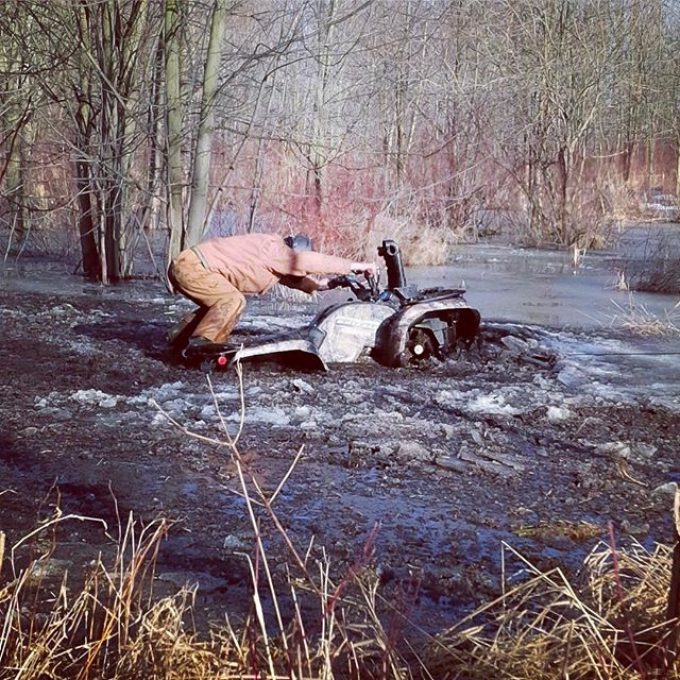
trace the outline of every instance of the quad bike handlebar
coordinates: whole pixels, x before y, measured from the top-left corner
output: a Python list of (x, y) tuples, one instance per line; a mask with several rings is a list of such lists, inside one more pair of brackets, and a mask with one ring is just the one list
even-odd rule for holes
[[(328, 281), (327, 289), (343, 287), (350, 289), (360, 301), (372, 301), (394, 299), (398, 300), (400, 304), (406, 304), (418, 299), (418, 290), (416, 286), (408, 284), (398, 243), (391, 239), (386, 239), (378, 249), (378, 255), (384, 259), (387, 275), (387, 285), (384, 290), (380, 290), (377, 276), (369, 271), (334, 277)], [(357, 277), (363, 275), (363, 280)]]
[(357, 274), (341, 275), (329, 279), (326, 286), (328, 290), (339, 288), (348, 288), (360, 301), (377, 300), (379, 293), (377, 278), (370, 272), (364, 272), (359, 276), (363, 276), (363, 281)]
[(407, 286), (407, 281), (404, 269), (400, 250), (398, 245), (393, 239), (386, 239), (378, 249), (378, 255), (384, 259), (387, 271), (388, 285), (388, 289), (393, 290), (403, 288)]

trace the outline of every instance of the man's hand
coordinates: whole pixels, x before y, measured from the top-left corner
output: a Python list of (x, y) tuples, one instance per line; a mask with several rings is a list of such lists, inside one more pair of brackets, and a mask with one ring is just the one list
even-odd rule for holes
[(375, 262), (353, 262), (352, 264), (351, 271), (354, 273), (360, 273), (369, 274), (375, 278), (377, 271), (377, 266)]

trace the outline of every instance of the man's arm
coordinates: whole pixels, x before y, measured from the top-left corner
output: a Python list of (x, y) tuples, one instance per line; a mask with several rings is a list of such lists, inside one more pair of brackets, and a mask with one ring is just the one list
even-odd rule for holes
[(357, 261), (335, 256), (320, 253), (312, 251), (303, 251), (295, 254), (296, 258), (295, 267), (308, 273), (323, 274), (348, 274), (354, 272), (369, 272), (375, 275), (377, 268), (375, 262), (361, 261)]
[(375, 262), (365, 262), (352, 260), (337, 256), (324, 254), (313, 251), (295, 251), (287, 246), (281, 238), (280, 243), (276, 241), (263, 258), (263, 263), (278, 276), (291, 276), (304, 277), (310, 274), (326, 275), (331, 274), (347, 275), (353, 272), (369, 272), (375, 275), (377, 269)]
[(324, 286), (313, 278), (306, 276), (300, 276), (287, 275), (280, 277), (279, 282), (283, 285), (290, 288), (300, 290), (310, 295), (322, 288)]

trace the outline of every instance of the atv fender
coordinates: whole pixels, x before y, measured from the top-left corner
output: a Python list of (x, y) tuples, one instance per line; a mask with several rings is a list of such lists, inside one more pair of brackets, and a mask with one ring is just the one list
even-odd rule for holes
[(252, 347), (242, 347), (229, 357), (229, 365), (233, 366), (237, 362), (251, 360), (270, 361), (305, 370), (320, 370), (327, 371), (328, 367), (323, 358), (319, 355), (317, 346), (312, 340), (305, 338), (297, 338), (265, 343)]
[(382, 303), (372, 302), (351, 301), (337, 304), (323, 311), (316, 319), (310, 332), (310, 337), (318, 348), (318, 355), (327, 363), (352, 363), (359, 360), (362, 355), (371, 353), (375, 347), (378, 330), (387, 319), (394, 315), (395, 311), (393, 307)]
[(477, 335), (480, 323), (480, 313), (472, 308), (460, 297), (445, 297), (426, 301), (407, 306), (385, 322), (379, 330), (378, 339), (374, 353), (375, 360), (388, 367), (401, 367), (408, 364), (407, 345), (412, 329), (422, 322), (433, 319), (445, 320), (447, 324), (454, 327), (456, 339), (466, 343), (472, 342)]

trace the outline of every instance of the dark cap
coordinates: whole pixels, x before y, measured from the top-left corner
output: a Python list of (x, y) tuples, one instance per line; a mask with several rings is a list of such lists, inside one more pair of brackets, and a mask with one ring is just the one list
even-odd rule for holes
[(312, 241), (307, 235), (303, 234), (297, 234), (295, 235), (290, 235), (284, 238), (286, 245), (294, 250), (299, 251), (307, 251), (312, 250)]

